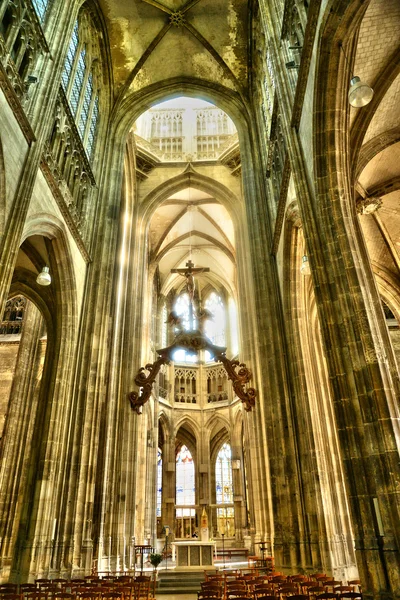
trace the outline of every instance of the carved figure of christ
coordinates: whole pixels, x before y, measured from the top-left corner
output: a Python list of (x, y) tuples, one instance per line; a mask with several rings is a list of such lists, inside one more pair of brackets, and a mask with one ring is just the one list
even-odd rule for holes
[(189, 258), (189, 260), (186, 264), (186, 268), (176, 269), (171, 269), (171, 273), (176, 273), (186, 278), (186, 289), (189, 296), (189, 321), (191, 325), (193, 322), (193, 310), (194, 306), (195, 284), (194, 275), (210, 271), (209, 267), (195, 267), (193, 262)]

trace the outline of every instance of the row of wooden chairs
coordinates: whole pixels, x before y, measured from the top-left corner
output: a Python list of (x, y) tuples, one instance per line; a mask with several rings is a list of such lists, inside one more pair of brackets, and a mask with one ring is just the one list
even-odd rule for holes
[(358, 600), (362, 599), (361, 586), (359, 580), (350, 581), (347, 585), (323, 574), (315, 574), (311, 576), (299, 575), (286, 576), (281, 573), (266, 574), (262, 575), (257, 572), (247, 573), (225, 571), (213, 574), (207, 573), (198, 595), (200, 600), (268, 600), (288, 598), (292, 600), (322, 600), (339, 599)]
[(51, 599), (58, 600), (72, 600), (76, 599), (89, 600), (97, 600), (101, 599), (110, 600), (150, 600), (151, 594), (151, 578), (147, 576), (140, 576), (134, 577), (125, 576), (121, 577), (106, 577), (101, 579), (92, 577), (84, 579), (69, 580), (61, 579), (48, 580), (42, 579), (37, 581), (33, 584), (3, 584), (0, 588), (0, 600), (47, 600)]

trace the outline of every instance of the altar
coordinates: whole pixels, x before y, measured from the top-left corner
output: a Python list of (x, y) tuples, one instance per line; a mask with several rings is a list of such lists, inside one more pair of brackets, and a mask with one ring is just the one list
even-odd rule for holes
[(214, 568), (214, 560), (215, 542), (192, 540), (184, 540), (172, 543), (172, 558), (176, 563), (176, 569), (210, 569)]

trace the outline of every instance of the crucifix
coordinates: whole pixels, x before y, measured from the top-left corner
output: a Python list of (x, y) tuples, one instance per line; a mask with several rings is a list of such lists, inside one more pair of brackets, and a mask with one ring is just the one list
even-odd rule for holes
[(189, 259), (187, 263), (185, 269), (171, 269), (171, 273), (176, 273), (186, 278), (186, 289), (189, 296), (190, 303), (189, 304), (189, 320), (191, 327), (193, 323), (193, 312), (195, 297), (195, 286), (194, 275), (201, 273), (208, 272), (211, 270), (207, 267), (195, 267), (193, 262)]

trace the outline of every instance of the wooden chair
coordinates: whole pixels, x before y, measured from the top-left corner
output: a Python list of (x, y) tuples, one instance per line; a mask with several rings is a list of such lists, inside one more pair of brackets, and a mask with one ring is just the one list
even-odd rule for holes
[(320, 585), (316, 586), (314, 585), (307, 588), (308, 590), (308, 595), (311, 596), (316, 596), (322, 594), (320, 593), (324, 593), (323, 591), (323, 587), (319, 586)]
[(135, 581), (133, 585), (133, 600), (149, 600), (150, 594), (150, 577), (141, 576), (136, 578), (135, 577)]
[[(347, 584), (353, 588), (352, 591), (357, 591), (362, 592), (361, 585), (361, 581), (357, 579), (353, 580), (349, 580)], [(357, 586), (357, 590), (355, 589)]]
[(42, 590), (36, 590), (38, 591), (25, 593), (24, 592), (22, 596), (23, 600), (46, 600), (47, 596), (47, 592)]
[(24, 592), (35, 591), (38, 589), (35, 583), (25, 583), (20, 585), (20, 591)]
[(54, 584), (61, 588), (65, 588), (68, 584), (69, 586), (69, 581), (63, 578), (58, 578), (51, 580), (52, 582), (52, 584)]
[(35, 584), (39, 587), (41, 587), (43, 585), (47, 585), (51, 584), (51, 580), (46, 578), (43, 578), (35, 580)]
[(251, 598), (248, 593), (247, 589), (240, 589), (242, 590), (237, 590), (227, 591), (225, 595), (226, 600), (243, 599), (249, 599)]
[(132, 590), (132, 586), (118, 586), (118, 591), (122, 593), (123, 600), (132, 600), (132, 596), (133, 594)]
[(356, 599), (360, 600), (361, 599), (362, 600), (362, 593), (360, 592), (347, 592), (349, 591), (342, 593), (339, 596), (340, 599), (356, 600)]

